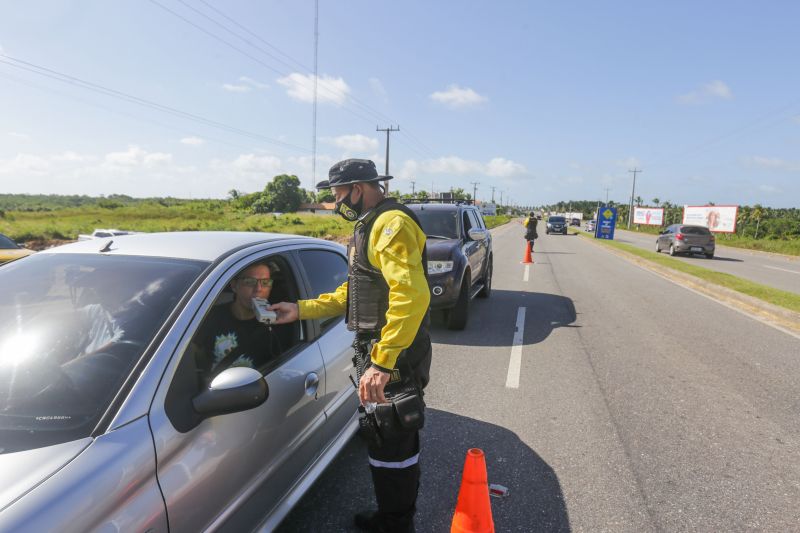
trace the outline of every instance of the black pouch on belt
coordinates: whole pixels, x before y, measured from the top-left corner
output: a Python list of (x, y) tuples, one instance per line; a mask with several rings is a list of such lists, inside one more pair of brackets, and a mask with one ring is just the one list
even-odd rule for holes
[(375, 412), (376, 421), (381, 435), (384, 439), (390, 439), (408, 432), (416, 431), (424, 427), (424, 402), (415, 385), (407, 382), (387, 386), (385, 392), (388, 402), (377, 405)]

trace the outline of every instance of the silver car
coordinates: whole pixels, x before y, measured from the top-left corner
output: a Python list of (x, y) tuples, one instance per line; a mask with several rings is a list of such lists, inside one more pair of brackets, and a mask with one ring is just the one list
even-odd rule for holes
[(673, 224), (660, 233), (655, 246), (656, 253), (666, 249), (672, 257), (680, 253), (694, 253), (703, 254), (709, 259), (713, 259), (715, 251), (715, 237), (707, 227), (694, 225)]
[(233, 366), (208, 377), (198, 365), (194, 338), (201, 333), (208, 312), (231, 301), (230, 281), (255, 262), (268, 264), (273, 280), (271, 301), (294, 301), (334, 289), (347, 278), (346, 250), (335, 243), (303, 237), (256, 233), (188, 232), (130, 235), (123, 238), (84, 241), (52, 249), (0, 266), (0, 531), (151, 532), (245, 531), (274, 529), (356, 430), (358, 399), (349, 378), (352, 336), (340, 318), (301, 321), (272, 328), (279, 346), (273, 358), (257, 369)]

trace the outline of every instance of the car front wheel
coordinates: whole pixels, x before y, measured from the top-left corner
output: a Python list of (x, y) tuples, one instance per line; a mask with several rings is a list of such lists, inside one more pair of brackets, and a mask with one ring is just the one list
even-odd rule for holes
[(660, 253), (661, 251), (660, 245), (659, 241), (656, 241), (656, 244), (655, 249), (656, 253)]
[(447, 311), (446, 316), (446, 324), (448, 329), (453, 330), (462, 330), (465, 328), (469, 314), (469, 307), (470, 301), (469, 292), (470, 284), (469, 286), (470, 272), (465, 272), (458, 299), (455, 306)]

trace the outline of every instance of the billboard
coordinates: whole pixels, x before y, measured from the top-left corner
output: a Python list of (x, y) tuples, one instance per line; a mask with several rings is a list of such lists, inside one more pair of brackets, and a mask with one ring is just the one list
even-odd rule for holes
[(598, 211), (598, 223), (595, 229), (595, 238), (610, 240), (613, 240), (614, 236), (615, 226), (617, 218), (617, 209), (612, 207), (602, 206)]
[(684, 206), (683, 219), (682, 223), (687, 224), (704, 226), (713, 232), (728, 233), (734, 233), (736, 229), (736, 223), (738, 210), (738, 206), (732, 205), (707, 205), (703, 206)]
[(663, 225), (664, 219), (664, 209), (662, 208), (634, 207), (634, 214), (633, 223), (635, 224), (654, 225), (659, 226)]

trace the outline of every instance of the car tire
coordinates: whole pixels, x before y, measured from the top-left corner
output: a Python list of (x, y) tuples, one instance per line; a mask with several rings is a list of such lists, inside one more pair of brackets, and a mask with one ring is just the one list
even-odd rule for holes
[(470, 282), (469, 284), (470, 274), (467, 270), (464, 275), (464, 279), (460, 290), (458, 299), (455, 306), (447, 311), (446, 316), (446, 325), (449, 330), (463, 330), (466, 326), (469, 314), (470, 294), (469, 296)]
[(661, 253), (661, 250), (659, 241), (658, 240), (656, 241), (655, 252), (657, 253)]
[(708, 259), (712, 259), (714, 258), (714, 254), (713, 252), (711, 253), (706, 253), (705, 256)]
[(481, 298), (488, 298), (491, 293), (491, 289), (493, 269), (493, 260), (490, 255), (486, 268), (486, 273), (482, 281), (483, 287), (477, 296)]
[(669, 255), (674, 257), (675, 255), (676, 257), (677, 253), (675, 250), (674, 245), (671, 244), (669, 248)]

